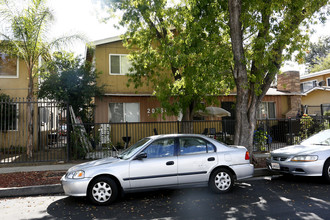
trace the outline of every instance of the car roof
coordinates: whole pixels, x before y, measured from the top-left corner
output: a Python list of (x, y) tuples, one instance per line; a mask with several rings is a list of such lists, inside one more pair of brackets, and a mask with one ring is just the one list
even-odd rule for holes
[(165, 138), (172, 137), (200, 137), (207, 138), (207, 136), (199, 134), (159, 134), (161, 135), (156, 135), (148, 137), (148, 138), (153, 139)]

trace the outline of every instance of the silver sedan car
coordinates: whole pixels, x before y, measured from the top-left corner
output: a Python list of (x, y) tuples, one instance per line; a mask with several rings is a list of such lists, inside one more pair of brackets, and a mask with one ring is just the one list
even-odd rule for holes
[(148, 189), (171, 188), (180, 186), (209, 186), (215, 193), (223, 193), (231, 190), (236, 180), (252, 177), (255, 168), (250, 163), (249, 153), (245, 147), (234, 147), (228, 146), (213, 139), (202, 135), (173, 134), (171, 135), (160, 135), (144, 138), (133, 145), (116, 158), (107, 158), (81, 164), (70, 168), (66, 174), (62, 177), (61, 181), (65, 194), (72, 196), (87, 196), (93, 204), (102, 205), (107, 205), (114, 201), (119, 194), (127, 192), (144, 190)]
[(330, 129), (324, 130), (310, 137), (302, 142), (298, 145), (291, 146), (275, 150), (271, 152), (271, 156), (267, 163), (268, 170), (284, 173), (303, 176), (323, 176), (326, 180), (330, 182)]

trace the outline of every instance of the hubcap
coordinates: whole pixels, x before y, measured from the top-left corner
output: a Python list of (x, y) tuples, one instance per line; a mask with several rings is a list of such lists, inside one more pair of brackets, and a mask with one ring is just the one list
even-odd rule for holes
[(217, 174), (215, 178), (215, 184), (218, 189), (222, 191), (224, 191), (228, 189), (230, 187), (231, 183), (231, 179), (228, 173), (224, 172), (221, 172)]
[(328, 177), (330, 177), (330, 165), (328, 168)]
[(112, 192), (111, 188), (109, 184), (105, 182), (98, 182), (93, 186), (92, 193), (94, 199), (98, 202), (103, 203), (109, 200), (112, 194)]

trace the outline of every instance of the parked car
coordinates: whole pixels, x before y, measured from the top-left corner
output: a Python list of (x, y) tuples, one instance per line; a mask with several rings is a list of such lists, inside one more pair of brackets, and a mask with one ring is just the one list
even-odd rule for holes
[(65, 193), (70, 196), (87, 196), (94, 203), (98, 205), (104, 205), (109, 204), (114, 201), (119, 194), (125, 192), (139, 191), (148, 189), (173, 188), (184, 186), (209, 186), (211, 190), (217, 193), (223, 193), (231, 190), (235, 181), (251, 177), (254, 171), (253, 166), (249, 161), (249, 153), (245, 147), (234, 146), (228, 146), (213, 139), (202, 135), (174, 134), (170, 135), (159, 135), (143, 138), (115, 158), (107, 158), (81, 164), (70, 168), (66, 174), (62, 177), (61, 182)]
[(267, 161), (267, 166), (269, 170), (286, 174), (290, 174), (304, 176), (323, 176), (330, 183), (330, 129), (324, 130), (314, 135), (303, 141), (298, 145), (290, 146), (272, 151), (271, 156)]

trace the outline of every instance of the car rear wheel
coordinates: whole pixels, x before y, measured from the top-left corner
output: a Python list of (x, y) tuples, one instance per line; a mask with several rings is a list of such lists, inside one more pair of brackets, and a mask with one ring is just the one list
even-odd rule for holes
[(216, 193), (225, 193), (231, 190), (234, 184), (234, 180), (233, 175), (229, 170), (224, 168), (221, 168), (216, 170), (211, 174), (209, 182), (209, 186), (212, 191)]
[(98, 177), (92, 181), (88, 188), (87, 196), (91, 202), (97, 205), (108, 205), (114, 201), (117, 197), (118, 193), (118, 189), (117, 185), (114, 180), (108, 177)]
[(330, 183), (330, 159), (326, 161), (323, 169), (323, 176), (326, 180), (326, 181)]

